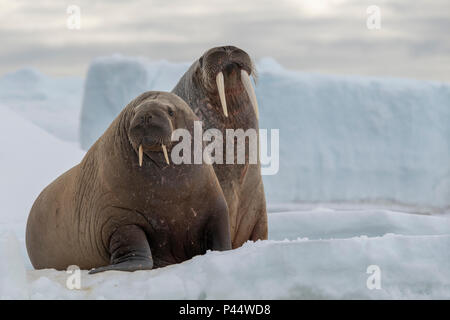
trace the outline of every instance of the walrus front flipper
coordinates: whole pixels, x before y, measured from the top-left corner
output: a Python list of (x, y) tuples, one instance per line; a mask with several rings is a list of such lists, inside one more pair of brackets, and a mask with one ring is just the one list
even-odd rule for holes
[(153, 269), (153, 260), (149, 244), (146, 235), (142, 229), (135, 225), (126, 225), (118, 228), (111, 236), (109, 245), (109, 249), (111, 256), (110, 260), (111, 264), (107, 266), (96, 268), (89, 271), (89, 274), (93, 274), (105, 271), (115, 270), (118, 271), (126, 271), (149, 270)]

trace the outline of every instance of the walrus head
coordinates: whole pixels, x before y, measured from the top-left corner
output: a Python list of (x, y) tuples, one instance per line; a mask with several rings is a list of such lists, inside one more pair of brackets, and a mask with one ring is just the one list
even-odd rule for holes
[(170, 164), (167, 150), (170, 146), (172, 133), (177, 127), (176, 122), (180, 112), (180, 104), (185, 104), (180, 98), (173, 94), (162, 92), (156, 92), (140, 102), (132, 109), (132, 116), (128, 128), (128, 138), (133, 148), (138, 155), (139, 165), (142, 166), (144, 159), (144, 154), (152, 160), (154, 153), (163, 152), (166, 163)]
[(257, 119), (259, 115), (257, 101), (254, 89), (251, 83), (250, 76), (256, 78), (254, 65), (248, 54), (243, 50), (233, 46), (224, 46), (210, 49), (198, 60), (200, 71), (202, 84), (208, 91), (219, 96), (220, 101), (224, 115), (228, 118), (227, 98), (234, 95), (247, 94), (252, 104)]

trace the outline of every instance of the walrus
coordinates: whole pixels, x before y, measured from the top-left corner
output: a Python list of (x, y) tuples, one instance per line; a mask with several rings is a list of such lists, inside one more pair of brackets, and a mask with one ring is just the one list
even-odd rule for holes
[(128, 271), (147, 270), (185, 261), (208, 250), (231, 250), (227, 204), (211, 164), (174, 165), (166, 156), (171, 147), (171, 133), (179, 127), (192, 131), (194, 121), (199, 120), (182, 99), (171, 93), (152, 91), (142, 94), (128, 104), (86, 154), (80, 163), (60, 176), (41, 192), (31, 209), (26, 227), (26, 245), (31, 262), (36, 269), (51, 268), (62, 270), (71, 265), (76, 265), (83, 269), (92, 269), (90, 273), (112, 270)]
[[(255, 77), (255, 69), (251, 59), (245, 51), (233, 46), (224, 46), (209, 49), (196, 61), (191, 66), (178, 82), (172, 92), (183, 98), (201, 120), (205, 129), (215, 128), (221, 131), (226, 145), (225, 129), (255, 129), (258, 135), (258, 106), (255, 93), (249, 76)], [(262, 240), (267, 239), (268, 233), (266, 204), (259, 157), (257, 163), (250, 164), (246, 153), (245, 164), (222, 164), (214, 163), (213, 166), (225, 196), (228, 205), (231, 237), (233, 249), (239, 247), (248, 240)], [(248, 142), (246, 138), (246, 151), (248, 148)]]

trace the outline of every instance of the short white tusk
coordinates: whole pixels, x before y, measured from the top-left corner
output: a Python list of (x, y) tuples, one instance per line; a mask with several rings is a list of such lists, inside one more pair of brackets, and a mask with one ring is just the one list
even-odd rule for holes
[(170, 164), (167, 151), (166, 146), (163, 144), (162, 143), (162, 148), (166, 162), (168, 165)]
[(251, 80), (248, 73), (244, 70), (241, 70), (241, 79), (249, 98), (253, 106), (255, 114), (257, 119), (259, 119), (259, 115), (258, 104), (256, 97), (256, 95), (253, 87), (251, 83)]
[(220, 99), (225, 117), (228, 117), (228, 114), (226, 101), (225, 92), (224, 77), (222, 72), (219, 72), (216, 77), (216, 82)]
[(142, 167), (143, 159), (143, 150), (142, 143), (139, 147), (139, 166)]

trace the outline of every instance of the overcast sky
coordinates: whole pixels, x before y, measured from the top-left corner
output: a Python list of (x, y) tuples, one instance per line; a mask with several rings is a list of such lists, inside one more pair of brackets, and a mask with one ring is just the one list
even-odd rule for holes
[[(437, 80), (450, 82), (450, 0), (390, 0), (386, 1), (368, 0), (256, 0), (252, 1), (238, 0), (174, 0), (69, 0), (0, 0), (0, 75), (27, 66), (32, 66), (44, 72), (55, 75), (84, 75), (92, 59), (97, 56), (118, 53), (134, 56), (143, 56), (153, 60), (192, 61), (197, 58), (208, 48), (219, 45), (231, 44), (241, 47), (256, 59), (270, 55), (289, 69), (330, 73), (390, 76)], [(81, 8), (81, 30), (71, 30), (67, 28), (67, 7), (73, 4)], [(369, 30), (366, 25), (368, 15), (366, 11), (369, 5), (377, 5), (381, 11), (381, 30)]]

